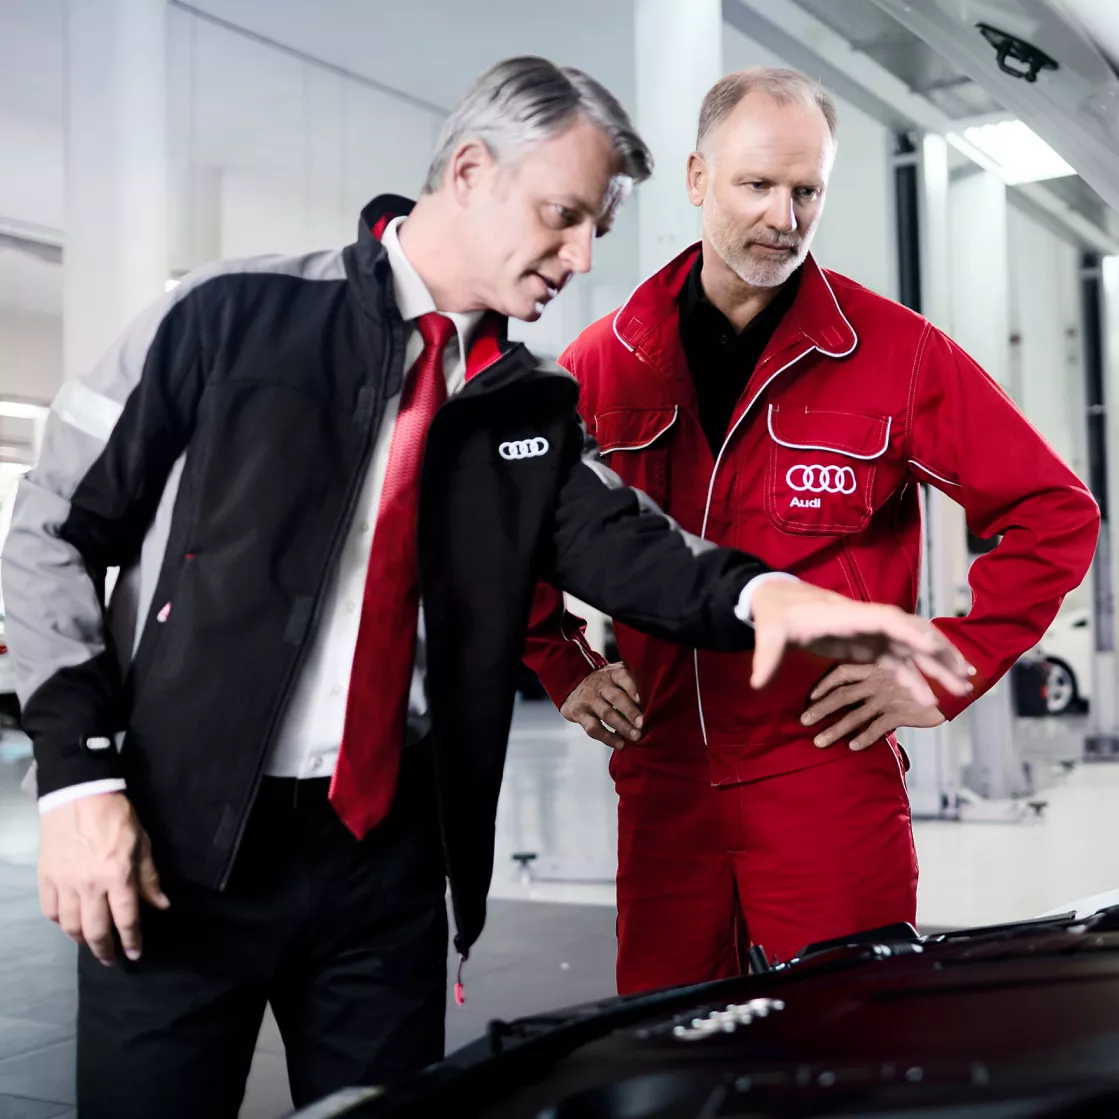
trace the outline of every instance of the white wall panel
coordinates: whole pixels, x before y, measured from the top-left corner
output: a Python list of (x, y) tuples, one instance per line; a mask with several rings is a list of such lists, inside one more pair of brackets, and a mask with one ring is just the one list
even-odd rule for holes
[(1014, 395), (1027, 417), (1083, 479), (1087, 473), (1077, 276), (1079, 250), (1013, 207), (1009, 211), (1008, 244), (1010, 267), (1010, 325), (1015, 342), (1011, 345), (1012, 383)]

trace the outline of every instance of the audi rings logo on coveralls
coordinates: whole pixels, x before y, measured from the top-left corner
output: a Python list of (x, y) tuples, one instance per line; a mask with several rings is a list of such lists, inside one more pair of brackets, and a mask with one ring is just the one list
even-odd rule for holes
[(548, 440), (542, 437), (505, 442), (499, 445), (499, 452), (502, 458), (508, 460), (519, 460), (542, 456), (551, 448)]
[(787, 471), (786, 480), (789, 486), (797, 492), (848, 494), (855, 492), (858, 486), (853, 468), (846, 466), (794, 465)]

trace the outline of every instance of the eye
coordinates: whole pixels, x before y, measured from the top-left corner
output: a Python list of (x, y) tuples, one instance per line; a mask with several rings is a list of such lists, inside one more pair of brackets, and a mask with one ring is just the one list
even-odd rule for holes
[(769, 185), (766, 181), (752, 181), (745, 184), (751, 191), (761, 192), (767, 190)]
[(568, 228), (578, 223), (579, 219), (579, 215), (569, 207), (559, 204), (552, 204), (551, 209), (557, 228)]
[(813, 187), (802, 187), (797, 190), (798, 197), (804, 201), (814, 201), (820, 196), (820, 189)]

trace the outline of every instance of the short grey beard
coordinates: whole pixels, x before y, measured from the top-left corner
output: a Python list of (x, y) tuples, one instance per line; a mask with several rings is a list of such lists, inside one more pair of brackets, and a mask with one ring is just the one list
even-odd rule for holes
[(749, 248), (738, 246), (724, 250), (717, 246), (724, 261), (745, 284), (753, 287), (766, 288), (782, 286), (804, 262), (809, 252), (810, 237), (802, 240), (795, 256), (782, 260), (767, 261), (752, 256)]

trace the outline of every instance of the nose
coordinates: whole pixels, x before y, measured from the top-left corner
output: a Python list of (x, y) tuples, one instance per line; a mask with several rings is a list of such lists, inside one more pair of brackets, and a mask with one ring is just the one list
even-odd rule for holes
[(570, 271), (580, 274), (590, 272), (592, 265), (594, 230), (593, 223), (585, 222), (569, 230), (560, 253), (560, 259)]
[(792, 192), (787, 190), (773, 190), (766, 213), (767, 224), (776, 231), (784, 233), (794, 232), (798, 227), (793, 200)]

